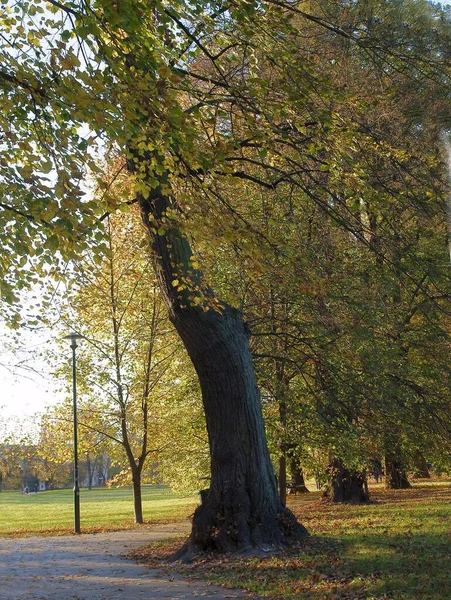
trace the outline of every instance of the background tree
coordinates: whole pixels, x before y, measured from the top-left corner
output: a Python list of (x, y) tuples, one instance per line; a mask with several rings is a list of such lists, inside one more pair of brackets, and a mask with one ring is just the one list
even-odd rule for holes
[[(164, 448), (171, 446), (171, 438), (168, 434), (168, 419), (174, 417), (170, 399), (179, 397), (182, 381), (192, 377), (154, 285), (148, 276), (149, 264), (136, 250), (142, 240), (141, 229), (136, 227), (136, 214), (130, 213), (127, 219), (109, 217), (107, 222), (109, 251), (102, 260), (88, 259), (78, 265), (76, 290), (69, 305), (62, 307), (64, 324), (85, 336), (77, 363), (80, 382), (79, 426), (82, 432), (83, 447), (80, 453), (89, 455), (98, 445), (108, 443), (108, 453), (116, 464), (125, 464), (133, 485), (135, 521), (142, 524), (141, 480), (149, 460), (158, 463)], [(119, 453), (113, 449), (116, 444), (121, 448)]]

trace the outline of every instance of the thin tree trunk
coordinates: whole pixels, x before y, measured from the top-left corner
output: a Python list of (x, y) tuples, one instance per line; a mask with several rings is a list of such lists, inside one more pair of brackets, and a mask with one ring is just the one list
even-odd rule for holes
[(88, 480), (88, 490), (92, 490), (93, 470), (89, 452), (87, 452), (86, 455), (87, 472)]
[(286, 457), (283, 453), (279, 458), (278, 484), (279, 488), (279, 495), (281, 503), (286, 507), (287, 487), (287, 476), (286, 461)]
[(287, 416), (286, 395), (286, 389), (287, 385), (284, 379), (284, 363), (276, 365), (277, 381), (277, 395), (279, 403), (279, 415), (282, 434), (282, 438), (280, 446), (280, 451), (278, 475), (279, 497), (283, 506), (286, 506), (287, 490), (287, 469), (286, 446), (285, 438), (286, 436)]
[[(192, 252), (188, 241), (180, 233), (176, 224), (169, 221), (166, 212), (170, 205), (169, 199), (161, 194), (161, 190), (154, 190), (148, 200), (140, 198), (143, 221), (150, 235), (156, 258), (156, 270), (170, 317), (186, 348), (199, 378), (209, 440), (211, 459), (211, 483), (209, 492), (194, 514), (191, 536), (177, 557), (187, 560), (197, 551), (204, 550), (257, 552), (267, 550), (307, 533), (305, 528), (298, 523), (293, 514), (282, 505), (277, 490), (276, 479), (267, 448), (259, 391), (257, 387), (248, 339), (249, 333), (238, 310), (214, 301), (212, 292), (202, 286), (204, 297), (193, 304), (194, 288), (200, 288), (202, 279), (201, 274), (190, 266)], [(180, 281), (185, 282), (190, 280), (189, 289), (177, 290)], [(165, 234), (158, 235), (155, 225), (161, 223)]]
[(105, 462), (102, 468), (103, 480), (103, 486), (106, 486), (107, 482), (109, 479), (109, 472), (111, 464), (111, 460), (109, 457), (105, 457)]
[(141, 481), (141, 473), (138, 468), (132, 471), (132, 481), (134, 505), (134, 519), (135, 523), (139, 524), (143, 524), (142, 498)]

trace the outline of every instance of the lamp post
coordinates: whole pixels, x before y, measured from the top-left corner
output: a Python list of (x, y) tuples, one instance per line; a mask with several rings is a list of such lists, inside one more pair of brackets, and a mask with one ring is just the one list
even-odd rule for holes
[(80, 525), (80, 492), (79, 485), (78, 462), (78, 444), (77, 421), (77, 404), (76, 381), (76, 357), (77, 339), (84, 337), (81, 335), (74, 332), (64, 338), (65, 339), (71, 339), (72, 357), (72, 373), (73, 395), (73, 431), (74, 453), (74, 524), (74, 534), (81, 534)]

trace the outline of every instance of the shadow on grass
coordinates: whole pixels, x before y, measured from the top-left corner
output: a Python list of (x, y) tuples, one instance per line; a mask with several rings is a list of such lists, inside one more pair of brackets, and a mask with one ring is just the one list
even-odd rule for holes
[[(346, 570), (346, 581), (337, 581), (335, 566), (330, 567), (325, 560), (323, 565), (326, 573), (330, 571), (330, 594), (340, 598), (382, 598), (447, 600), (451, 594), (451, 540), (448, 534), (438, 534), (410, 533), (390, 535), (378, 534), (349, 535), (341, 544), (341, 551), (336, 554), (338, 561), (338, 570)], [(321, 594), (313, 594), (311, 598), (322, 598)]]
[[(391, 598), (401, 600), (449, 600), (451, 587), (451, 548), (449, 536), (442, 534), (438, 535), (410, 534), (388, 536), (381, 534), (354, 534), (345, 539), (334, 536), (311, 537), (296, 548), (271, 557), (239, 559), (232, 556), (212, 557), (208, 555), (197, 559), (192, 565), (178, 567), (179, 573), (204, 579), (227, 586), (245, 589), (264, 598), (316, 600), (339, 599), (356, 599), (379, 600)], [(180, 542), (169, 544), (152, 545), (133, 553), (132, 557), (152, 568), (169, 569), (173, 572), (175, 567), (167, 561)]]

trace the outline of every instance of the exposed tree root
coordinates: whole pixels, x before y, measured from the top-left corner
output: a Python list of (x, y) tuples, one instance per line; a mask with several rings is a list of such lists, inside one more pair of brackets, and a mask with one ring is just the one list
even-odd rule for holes
[(197, 510), (193, 519), (193, 528), (190, 536), (184, 544), (171, 558), (175, 561), (189, 563), (197, 556), (206, 552), (225, 553), (243, 557), (264, 557), (276, 552), (281, 548), (287, 547), (296, 543), (308, 534), (306, 528), (297, 521), (291, 511), (281, 506), (278, 514), (273, 517), (269, 515), (267, 519), (258, 522), (248, 520), (241, 515), (238, 519), (228, 520), (221, 518), (210, 518), (215, 514), (208, 506), (202, 505)]

